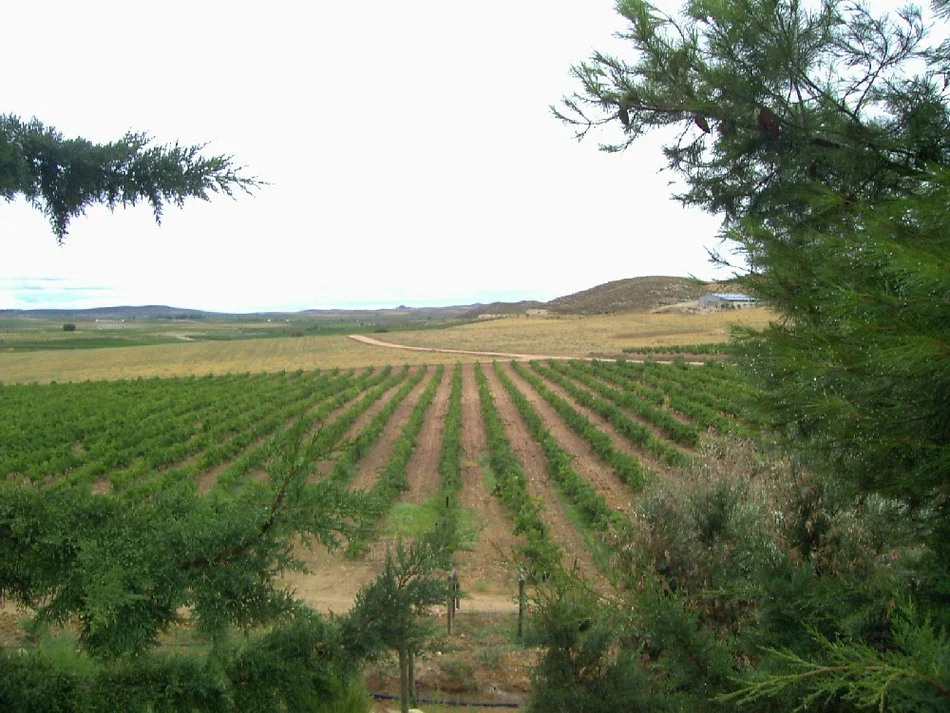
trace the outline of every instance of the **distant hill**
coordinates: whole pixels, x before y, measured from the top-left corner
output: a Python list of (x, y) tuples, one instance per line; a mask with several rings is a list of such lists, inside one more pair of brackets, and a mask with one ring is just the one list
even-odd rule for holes
[(560, 313), (594, 313), (632, 311), (646, 311), (695, 299), (711, 290), (707, 283), (691, 278), (658, 276), (628, 278), (610, 282), (579, 292), (552, 300), (545, 306), (552, 311)]
[(529, 309), (547, 309), (547, 303), (536, 301), (520, 301), (518, 302), (495, 302), (484, 304), (479, 304), (471, 306), (462, 316), (463, 319), (474, 319), (480, 316), (499, 315), (509, 315), (513, 314), (522, 315)]
[(44, 319), (79, 320), (104, 319), (134, 319), (139, 318), (172, 319), (202, 318), (216, 315), (216, 313), (199, 310), (173, 307), (161, 305), (147, 305), (143, 306), (121, 306), (79, 309), (36, 309), (32, 310), (16, 309), (8, 309), (0, 310), (0, 317), (26, 317)]
[(473, 318), (482, 315), (523, 314), (529, 309), (545, 309), (557, 314), (589, 314), (640, 311), (644, 312), (698, 300), (701, 295), (713, 291), (737, 292), (743, 289), (735, 282), (709, 283), (693, 278), (666, 276), (652, 276), (622, 279), (606, 283), (572, 294), (556, 298), (548, 302), (495, 303), (476, 306), (464, 316)]
[(100, 319), (194, 319), (238, 317), (286, 317), (295, 316), (369, 320), (383, 318), (391, 320), (404, 318), (414, 321), (422, 319), (441, 320), (472, 319), (489, 315), (523, 314), (530, 309), (545, 309), (558, 314), (588, 314), (633, 311), (648, 311), (697, 300), (700, 295), (710, 291), (739, 292), (744, 291), (737, 282), (708, 283), (692, 278), (665, 276), (650, 276), (616, 280), (546, 302), (527, 301), (415, 308), (403, 305), (393, 309), (354, 309), (306, 310), (298, 312), (267, 312), (239, 315), (157, 305), (108, 307), (87, 309), (0, 310), (0, 317), (27, 317), (68, 321)]

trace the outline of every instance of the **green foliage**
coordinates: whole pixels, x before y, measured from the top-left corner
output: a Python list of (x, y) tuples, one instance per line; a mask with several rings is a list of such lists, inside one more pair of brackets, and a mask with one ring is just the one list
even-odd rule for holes
[[(622, 36), (632, 44), (633, 62), (599, 53), (572, 70), (581, 88), (553, 112), (584, 135), (593, 127), (615, 121), (624, 134), (602, 148), (617, 151), (649, 132), (672, 124), (679, 127), (664, 148), (670, 166), (688, 182), (681, 200), (730, 217), (749, 217), (780, 230), (790, 219), (813, 212), (806, 186), (817, 181), (852, 197), (885, 195), (914, 183), (927, 163), (944, 160), (950, 147), (948, 116), (941, 86), (948, 69), (946, 50), (931, 50), (927, 44), (927, 29), (918, 12), (910, 8), (899, 16), (875, 16), (863, 5), (832, 1), (813, 8), (796, 0), (692, 0), (676, 15), (663, 13), (645, 0), (621, 0), (616, 8), (629, 24)], [(771, 246), (767, 236), (756, 236), (748, 245), (752, 259)]]
[(179, 619), (179, 610), (188, 606), (199, 630), (218, 638), (230, 627), (246, 628), (275, 621), (293, 611), (294, 603), (276, 584), (281, 571), (294, 567), (290, 538), (296, 534), (332, 545), (334, 534), (346, 532), (352, 508), (344, 494), (331, 487), (307, 488), (305, 463), (293, 448), (271, 461), (271, 481), (250, 485), (237, 494), (198, 496), (192, 483), (169, 484), (135, 499), (93, 495), (88, 487), (59, 482), (40, 488), (3, 482), (0, 503), (0, 533), (5, 548), (0, 567), (0, 597), (36, 609), (38, 621), (59, 625), (76, 616), (79, 623), (79, 644), (83, 650), (104, 661), (153, 649), (159, 635)]
[(65, 325), (64, 323), (62, 328), (64, 332), (72, 332), (76, 331), (76, 325), (72, 323), (66, 323)]
[(208, 200), (210, 192), (233, 196), (235, 189), (248, 192), (262, 184), (258, 179), (242, 175), (230, 156), (203, 157), (203, 146), (184, 147), (179, 145), (153, 146), (146, 134), (130, 132), (118, 141), (99, 145), (81, 138), (65, 139), (56, 129), (43, 125), (37, 118), (25, 123), (14, 115), (0, 115), (0, 196), (10, 201), (20, 194), (48, 217), (59, 242), (65, 238), (70, 220), (83, 214), (90, 205), (103, 204), (113, 209), (117, 206), (125, 207), (146, 201), (151, 205), (156, 221), (160, 222), (166, 202), (182, 207), (186, 198), (193, 197)]
[(438, 527), (414, 541), (407, 547), (400, 538), (393, 549), (388, 549), (383, 571), (374, 581), (360, 590), (349, 615), (345, 635), (349, 650), (370, 652), (389, 649), (397, 651), (399, 656), (401, 711), (408, 711), (412, 688), (410, 681), (411, 660), (414, 655), (423, 651), (427, 642), (434, 634), (434, 623), (426, 617), (432, 606), (446, 603), (450, 590), (448, 579), (436, 571), (448, 568), (457, 542), (455, 534), (449, 527)]
[(357, 661), (343, 645), (344, 622), (301, 611), (271, 630), (220, 646), (213, 657), (155, 652), (110, 663), (91, 663), (76, 651), (52, 652), (42, 649), (25, 654), (0, 652), (0, 708), (11, 713), (89, 713), (106, 710), (154, 712), (192, 711), (196, 713), (224, 713), (251, 710), (268, 711), (367, 712), (369, 697), (355, 682)]
[(512, 449), (505, 427), (494, 403), (488, 383), (480, 364), (476, 362), (474, 368), (489, 451), (489, 464), (495, 483), (493, 494), (499, 497), (513, 515), (516, 534), (523, 534), (526, 542), (520, 553), (527, 559), (531, 577), (540, 577), (557, 569), (561, 561), (562, 553), (558, 545), (548, 537), (542, 517), (543, 504), (531, 497), (526, 488), (526, 476)]
[[(918, 195), (850, 206), (846, 209), (854, 226), (831, 233), (802, 230), (800, 241), (769, 260), (770, 278), (760, 278), (787, 310), (797, 315), (792, 322), (775, 325), (760, 335), (746, 335), (741, 351), (769, 397), (767, 413), (789, 439), (807, 445), (811, 464), (829, 468), (858, 493), (875, 493), (907, 504), (906, 515), (917, 521), (946, 568), (950, 564), (946, 540), (950, 504), (945, 493), (946, 475), (950, 470), (950, 405), (944, 395), (950, 392), (950, 359), (946, 358), (950, 335), (950, 280), (946, 279), (950, 249), (946, 236), (950, 198), (950, 170), (934, 171)], [(808, 253), (809, 270), (798, 270), (797, 289), (810, 295), (808, 304), (784, 289), (788, 258), (803, 262), (802, 253)]]
[[(737, 699), (749, 708), (938, 709), (947, 704), (945, 638), (950, 598), (950, 502), (946, 486), (950, 463), (950, 389), (947, 206), (950, 202), (950, 45), (931, 42), (929, 26), (915, 7), (879, 16), (863, 3), (781, 0), (690, 0), (677, 15), (662, 13), (644, 0), (621, 0), (616, 7), (630, 25), (623, 35), (633, 49), (630, 61), (598, 53), (573, 70), (581, 88), (554, 113), (584, 133), (612, 122), (624, 133), (603, 147), (615, 152), (653, 130), (675, 125), (663, 148), (671, 169), (686, 183), (680, 200), (724, 216), (723, 237), (733, 242), (750, 272), (744, 282), (781, 317), (762, 333), (745, 333), (738, 349), (739, 363), (762, 391), (758, 418), (772, 424), (796, 461), (784, 499), (749, 497), (756, 491), (705, 486), (686, 501), (671, 494), (643, 500), (650, 528), (630, 550), (656, 554), (638, 565), (643, 589), (660, 597), (642, 623), (646, 634), (680, 602), (683, 616), (695, 617), (691, 644), (687, 628), (669, 628), (646, 653), (673, 682), (675, 662), (712, 650), (701, 640), (712, 630), (753, 681)], [(705, 707), (724, 679), (696, 671), (690, 680), (709, 683)], [(894, 614), (897, 591), (904, 592), (916, 614)], [(671, 689), (671, 695), (700, 693), (688, 687)], [(947, 2), (934, 7), (947, 20)]]
[(527, 643), (542, 648), (541, 658), (534, 670), (529, 710), (539, 713), (612, 713), (616, 711), (654, 711), (673, 710), (652, 688), (646, 669), (641, 663), (639, 646), (631, 638), (632, 622), (628, 612), (599, 604), (595, 596), (575, 581), (540, 590), (538, 597), (538, 611), (529, 630)]
[[(912, 528), (896, 526), (885, 501), (871, 499), (859, 509), (790, 466), (747, 445), (703, 452), (703, 461), (682, 477), (651, 481), (637, 502), (633, 530), (620, 534), (613, 544), (621, 591), (607, 600), (581, 596), (577, 587), (539, 597), (536, 636), (543, 649), (534, 696), (541, 710), (559, 710), (557, 699), (576, 700), (576, 710), (595, 710), (614, 695), (590, 677), (621, 665), (621, 654), (632, 657), (624, 664), (626, 676), (640, 681), (636, 692), (627, 692), (626, 709), (730, 711), (740, 704), (747, 710), (773, 711), (830, 698), (829, 709), (844, 711), (859, 710), (863, 700), (882, 695), (897, 709), (901, 690), (922, 710), (938, 709), (945, 700), (948, 665), (945, 631), (923, 612), (901, 613), (906, 605), (894, 605), (919, 585), (913, 567)], [(596, 650), (597, 640), (584, 638), (602, 619), (611, 638)]]
[(349, 615), (346, 636), (371, 650), (380, 648), (373, 643), (377, 639), (385, 648), (421, 651), (432, 633), (431, 623), (424, 618), (432, 606), (445, 603), (449, 592), (447, 579), (437, 573), (449, 567), (454, 545), (452, 538), (443, 528), (436, 528), (407, 544), (399, 538), (393, 548), (388, 549), (382, 573), (370, 584), (360, 590)]
[(950, 640), (945, 631), (939, 631), (926, 619), (922, 619), (912, 606), (904, 603), (896, 611), (890, 622), (893, 635), (893, 645), (883, 649), (860, 641), (833, 641), (816, 631), (810, 632), (820, 651), (820, 660), (807, 659), (789, 650), (768, 649), (779, 665), (780, 673), (765, 671), (756, 674), (750, 683), (735, 692), (721, 697), (725, 701), (752, 703), (764, 698), (779, 698), (796, 689), (805, 689), (795, 710), (806, 710), (818, 703), (839, 698), (853, 703), (857, 708), (896, 711), (936, 711), (945, 709), (950, 691)]

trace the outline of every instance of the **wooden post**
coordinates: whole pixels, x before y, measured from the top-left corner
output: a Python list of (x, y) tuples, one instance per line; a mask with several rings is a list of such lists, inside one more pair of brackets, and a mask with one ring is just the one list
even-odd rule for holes
[(526, 597), (526, 576), (523, 566), (520, 566), (518, 579), (519, 585), (519, 591), (518, 600), (519, 604), (518, 617), (518, 635), (519, 641), (522, 641), (524, 636), (524, 626), (526, 606), (527, 602)]
[(410, 700), (409, 671), (409, 656), (407, 648), (400, 648), (398, 652), (400, 675), (400, 705), (401, 713), (408, 713)]
[(448, 635), (452, 635), (453, 631), (455, 614), (458, 603), (458, 576), (457, 571), (453, 568), (448, 576), (449, 584), (448, 600), (447, 604), (448, 622)]

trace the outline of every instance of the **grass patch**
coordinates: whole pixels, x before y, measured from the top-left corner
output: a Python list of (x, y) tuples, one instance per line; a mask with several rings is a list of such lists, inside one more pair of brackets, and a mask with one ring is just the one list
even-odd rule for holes
[[(418, 537), (432, 530), (440, 519), (445, 502), (444, 495), (438, 494), (420, 504), (404, 503), (395, 503), (387, 520), (384, 532), (386, 536), (410, 538)], [(458, 513), (458, 522), (461, 548), (465, 549), (473, 546), (477, 538), (477, 530), (474, 515), (470, 510), (460, 509)]]
[(495, 489), (497, 486), (497, 478), (494, 472), (488, 463), (488, 456), (486, 455), (479, 459), (478, 463), (482, 468), (483, 482), (487, 492), (494, 493)]
[[(592, 556), (594, 562), (598, 569), (608, 580), (612, 580), (612, 558), (611, 551), (596, 532), (592, 531), (590, 527), (574, 504), (570, 502), (559, 493), (558, 496), (567, 520), (572, 524), (576, 531), (580, 534)], [(574, 564), (569, 559), (569, 553), (565, 552), (564, 565), (569, 568)]]

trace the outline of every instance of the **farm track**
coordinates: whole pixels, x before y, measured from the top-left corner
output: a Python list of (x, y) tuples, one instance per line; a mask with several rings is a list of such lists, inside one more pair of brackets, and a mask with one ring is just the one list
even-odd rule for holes
[(582, 535), (570, 521), (563, 500), (548, 478), (545, 458), (540, 446), (530, 433), (519, 412), (492, 369), (486, 369), (485, 373), (490, 393), (511, 441), (513, 450), (517, 453), (526, 477), (526, 487), (529, 494), (543, 503), (543, 520), (546, 531), (551, 538), (561, 549), (564, 555), (563, 564), (568, 567), (575, 565), (581, 574), (594, 582), (599, 588), (604, 588), (607, 583), (595, 564), (589, 548)]
[[(471, 350), (431, 347), (403, 345), (380, 340), (362, 334), (349, 334), (348, 338), (363, 344), (376, 347), (419, 352), (428, 352), (436, 354), (450, 354), (480, 357), (498, 360), (516, 360), (520, 361), (541, 360), (581, 360), (607, 359), (611, 357), (579, 355), (570, 356), (564, 355), (545, 355), (511, 352)], [(625, 360), (634, 363), (640, 363), (663, 360), (651, 359), (629, 358), (625, 355)], [(688, 361), (687, 364), (698, 366), (704, 365), (706, 361)]]
[(573, 432), (564, 422), (553, 407), (515, 372), (510, 363), (502, 364), (503, 370), (524, 395), (543, 421), (546, 427), (558, 442), (572, 457), (572, 464), (577, 473), (591, 484), (612, 508), (628, 515), (633, 511), (632, 504), (634, 494), (630, 488), (618, 479), (612, 468), (600, 459), (585, 440)]
[(364, 344), (378, 347), (413, 351), (486, 357), (494, 359), (515, 359), (519, 360), (540, 359), (569, 359), (574, 357), (556, 356), (544, 356), (504, 352), (467, 350), (431, 347), (422, 347), (403, 345), (383, 341), (360, 334), (350, 334), (349, 338)]

